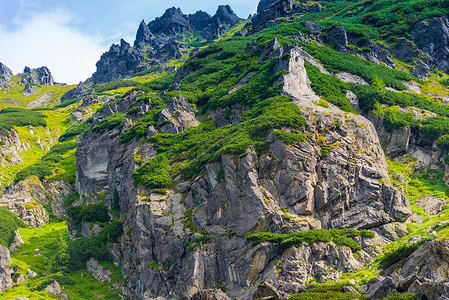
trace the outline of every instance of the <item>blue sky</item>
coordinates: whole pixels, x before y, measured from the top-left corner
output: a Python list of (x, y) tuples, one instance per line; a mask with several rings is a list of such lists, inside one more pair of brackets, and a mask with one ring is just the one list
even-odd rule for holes
[(240, 17), (245, 18), (256, 11), (258, 0), (164, 0), (135, 0), (131, 2), (110, 0), (0, 0), (0, 61), (9, 67), (15, 73), (22, 72), (25, 66), (35, 67), (48, 66), (57, 82), (77, 83), (86, 79), (95, 71), (95, 64), (103, 52), (107, 51), (112, 43), (118, 43), (121, 37), (131, 44), (134, 40), (139, 23), (143, 19), (148, 22), (161, 15), (168, 8), (173, 6), (181, 8), (184, 13), (192, 13), (198, 10), (204, 10), (213, 16), (219, 4), (229, 4)]

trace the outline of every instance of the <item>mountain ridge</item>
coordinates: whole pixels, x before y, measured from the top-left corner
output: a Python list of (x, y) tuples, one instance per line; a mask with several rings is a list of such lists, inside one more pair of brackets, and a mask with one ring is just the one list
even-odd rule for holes
[[(215, 19), (229, 19), (221, 28), (228, 30), (219, 39), (198, 41), (197, 32), (191, 32), (192, 22), (216, 25), (203, 11), (190, 16), (173, 7), (154, 23), (140, 22), (133, 47), (123, 40), (100, 58), (100, 72), (63, 96), (60, 104), (33, 110), (4, 110), (0, 114), (1, 139), (6, 147), (34, 145), (46, 127), (58, 128), (38, 158), (14, 157), (29, 162), (16, 172), (0, 198), (0, 203), (34, 229), (9, 226), (8, 237), (15, 237), (13, 245), (3, 244), (0, 253), (6, 263), (2, 298), (11, 299), (24, 295), (77, 299), (261, 299), (445, 299), (449, 280), (447, 275), (449, 170), (449, 77), (445, 72), (445, 56), (448, 49), (447, 3), (441, 0), (423, 8), (421, 0), (405, 0), (393, 3), (377, 0), (363, 2), (343, 1), (278, 1), (260, 1), (257, 15), (232, 26), (230, 9), (221, 5)], [(8, 116), (21, 116), (22, 124), (9, 123)], [(140, 61), (151, 61), (151, 67), (140, 68)], [(41, 254), (47, 259), (37, 260), (34, 254)], [(18, 246), (22, 234), (25, 245)]]

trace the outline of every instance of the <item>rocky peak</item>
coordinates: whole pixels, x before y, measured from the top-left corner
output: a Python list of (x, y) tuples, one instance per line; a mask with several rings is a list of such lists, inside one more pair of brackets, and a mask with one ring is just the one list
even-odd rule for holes
[(7, 66), (0, 62), (0, 86), (2, 86), (2, 84), (10, 80), (13, 74), (12, 72)]
[(149, 43), (154, 37), (154, 36), (151, 31), (147, 25), (143, 19), (139, 26), (139, 28), (136, 35), (136, 39), (134, 43), (134, 47), (143, 46)]
[(45, 66), (35, 69), (31, 69), (30, 67), (26, 66), (22, 75), (22, 77), (21, 84), (26, 85), (27, 83), (32, 84), (38, 84), (46, 86), (53, 86), (55, 83), (51, 73), (49, 69)]
[(258, 5), (257, 9), (257, 13), (259, 13), (263, 10), (267, 8), (273, 3), (277, 0), (261, 0)]
[(153, 21), (148, 24), (149, 29), (156, 34), (163, 33), (167, 35), (176, 35), (181, 34), (189, 30), (189, 21), (187, 16), (182, 12), (180, 8), (173, 7), (167, 10), (162, 16), (157, 18)]
[(198, 32), (203, 30), (211, 25), (212, 17), (206, 12), (200, 10), (195, 13), (196, 14), (191, 14), (188, 16), (192, 30)]
[(228, 5), (220, 5), (218, 8), (216, 13), (213, 18), (219, 20), (220, 24), (234, 25), (240, 22), (241, 20), (234, 12), (230, 6)]

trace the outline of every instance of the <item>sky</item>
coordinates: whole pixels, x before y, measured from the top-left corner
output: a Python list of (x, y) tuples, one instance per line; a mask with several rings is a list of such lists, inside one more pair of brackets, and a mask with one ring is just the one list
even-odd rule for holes
[(103, 53), (108, 50), (112, 43), (118, 43), (122, 37), (132, 45), (139, 25), (143, 19), (148, 22), (163, 14), (166, 9), (173, 6), (181, 8), (184, 13), (193, 13), (200, 9), (213, 15), (219, 5), (229, 4), (240, 18), (247, 18), (249, 14), (254, 14), (259, 0), (164, 0), (132, 0), (131, 2), (115, 0), (0, 0), (0, 61), (10, 68), (14, 74), (21, 73), (25, 66), (36, 68), (47, 65), (56, 81), (71, 84), (76, 84), (89, 78), (96, 69), (95, 64)]

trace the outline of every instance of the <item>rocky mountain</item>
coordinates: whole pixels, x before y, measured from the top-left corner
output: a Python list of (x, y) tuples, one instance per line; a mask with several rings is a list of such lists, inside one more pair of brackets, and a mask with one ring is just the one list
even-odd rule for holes
[(218, 8), (216, 14), (212, 16), (205, 12), (199, 11), (194, 14), (188, 15), (184, 14), (181, 9), (173, 7), (169, 9), (161, 16), (147, 24), (143, 20), (139, 26), (134, 43), (134, 47), (122, 39), (119, 45), (113, 44), (109, 51), (103, 54), (97, 64), (97, 71), (93, 74), (92, 79), (94, 84), (107, 82), (123, 78), (148, 69), (155, 66), (161, 66), (171, 60), (177, 60), (192, 50), (192, 43), (217, 39), (228, 31), (234, 26), (243, 21), (233, 11), (229, 5), (223, 5)]
[[(220, 6), (214, 16), (201, 11), (187, 16), (178, 8), (171, 8), (150, 23), (141, 22), (133, 46), (123, 40), (101, 56), (94, 76), (59, 97), (61, 103), (43, 110), (7, 110), (0, 112), (0, 165), (15, 166), (0, 197), (0, 227), (8, 234), (0, 234), (0, 288), (5, 299), (15, 299), (22, 290), (26, 297), (53, 297), (67, 299), (244, 299), (371, 299), (445, 299), (449, 296), (448, 253), (449, 141), (448, 8), (445, 1), (434, 1), (431, 6), (419, 1), (384, 2), (261, 0), (255, 15), (243, 22), (226, 6)], [(46, 131), (48, 147), (38, 150), (35, 138), (27, 138)], [(22, 79), (40, 75), (45, 82), (51, 82), (45, 71), (28, 70)]]

